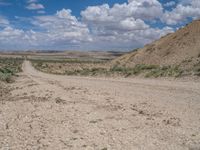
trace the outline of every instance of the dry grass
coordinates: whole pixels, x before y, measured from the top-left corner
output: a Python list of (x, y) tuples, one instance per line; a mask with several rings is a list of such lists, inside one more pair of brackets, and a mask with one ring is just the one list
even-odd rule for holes
[(96, 62), (79, 62), (81, 61), (73, 62), (75, 61), (69, 62), (61, 62), (43, 61), (39, 60), (41, 61), (32, 61), (33, 64), (35, 68), (43, 72), (55, 74), (69, 75), (82, 76), (120, 76), (125, 77), (136, 76), (141, 75), (145, 77), (152, 77), (156, 78), (159, 77), (180, 77), (183, 71), (177, 66), (162, 66), (154, 65), (138, 64), (131, 68), (132, 67), (119, 66), (121, 65), (116, 64), (112, 66), (108, 63)]
[(0, 80), (3, 81), (7, 82), (9, 83), (13, 81), (13, 78), (11, 78), (17, 74), (15, 73), (21, 72), (22, 70), (22, 64), (23, 60), (18, 58), (0, 58)]

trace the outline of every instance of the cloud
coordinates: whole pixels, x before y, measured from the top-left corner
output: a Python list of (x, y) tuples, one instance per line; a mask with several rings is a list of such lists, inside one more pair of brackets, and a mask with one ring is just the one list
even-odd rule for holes
[(38, 2), (38, 0), (28, 0), (27, 3), (34, 3)]
[(6, 48), (9, 44), (9, 49), (15, 49), (17, 45), (18, 47), (22, 49), (31, 49), (29, 48), (38, 49), (64, 49), (67, 47), (79, 47), (81, 43), (88, 42), (92, 41), (91, 36), (90, 38), (89, 30), (85, 24), (78, 21), (76, 17), (71, 15), (71, 10), (68, 10), (64, 9), (60, 11), (53, 15), (37, 16), (31, 19), (33, 26), (39, 30), (37, 31), (31, 31), (33, 30), (25, 31), (20, 29), (16, 29), (9, 26), (6, 27), (2, 30), (0, 30), (0, 42), (1, 48)]
[(76, 17), (71, 15), (71, 10), (67, 9), (68, 10), (64, 9), (60, 11), (58, 11), (55, 15), (49, 16), (41, 16), (35, 17), (34, 21), (32, 21), (32, 24), (39, 27), (45, 31), (47, 31), (46, 32), (52, 40), (65, 40), (72, 41), (72, 42), (76, 40), (77, 42), (80, 41), (86, 41), (88, 40), (87, 36), (89, 35), (89, 30), (85, 24), (78, 21)]
[(40, 14), (44, 14), (47, 13), (43, 10), (38, 10), (37, 13)]
[[(5, 48), (9, 47), (9, 50), (12, 46), (14, 49), (14, 46), (16, 46), (20, 44), (21, 44), (23, 38), (24, 32), (25, 31), (21, 30), (14, 29), (11, 27), (5, 27), (4, 29), (0, 31), (0, 42), (1, 48)], [(19, 40), (20, 38), (20, 42), (19, 44)]]
[(41, 4), (31, 3), (27, 6), (26, 7), (27, 9), (32, 10), (44, 9), (44, 6)]
[[(9, 24), (0, 29), (0, 42), (1, 48), (11, 48), (15, 49), (17, 46), (22, 49), (70, 49), (77, 49), (81, 50), (85, 49), (90, 50), (102, 49), (109, 50), (128, 50), (142, 46), (155, 40), (166, 34), (174, 31), (173, 28), (167, 27), (160, 28), (152, 27), (150, 23), (157, 22), (162, 15), (163, 17), (163, 6), (156, 0), (130, 0), (126, 3), (120, 4), (116, 4), (111, 7), (107, 4), (95, 6), (90, 6), (81, 12), (80, 18), (73, 16), (70, 9), (63, 9), (52, 15), (42, 15), (29, 18), (23, 18), (17, 17), (19, 22), (20, 21), (28, 20), (34, 30), (26, 30), (14, 28), (14, 26)], [(41, 10), (36, 9), (38, 13), (44, 13), (41, 7)], [(33, 4), (32, 0), (29, 5)]]
[(163, 15), (163, 8), (161, 4), (156, 0), (129, 0), (128, 3), (119, 4), (115, 4), (113, 7), (109, 7), (109, 5), (105, 4), (98, 6), (90, 6), (85, 10), (81, 12), (82, 19), (84, 23), (88, 25), (91, 30), (94, 45), (98, 45), (101, 47), (103, 44), (113, 49), (121, 49), (122, 44), (124, 49), (129, 49), (135, 47), (140, 47), (147, 43), (148, 43), (168, 33), (173, 32), (173, 29), (168, 27), (161, 29), (153, 28), (144, 21), (156, 21), (159, 17)]
[(172, 11), (166, 11), (163, 16), (161, 20), (165, 23), (169, 25), (174, 25), (181, 24), (186, 21), (189, 19), (187, 18), (198, 19), (200, 18), (200, 1), (198, 0), (184, 0), (179, 3), (178, 4)]
[(163, 5), (166, 7), (171, 7), (176, 5), (176, 2), (172, 1), (168, 2)]
[(84, 20), (88, 21), (101, 22), (110, 20), (111, 21), (116, 19), (121, 20), (119, 19), (130, 17), (134, 17), (135, 19), (139, 19), (150, 20), (158, 18), (162, 15), (163, 11), (162, 5), (156, 0), (129, 0), (129, 2), (128, 3), (120, 4), (115, 4), (111, 9), (108, 4), (106, 4), (98, 6), (90, 6), (85, 10), (81, 12), (81, 14)]
[(5, 0), (0, 0), (0, 6), (7, 6), (12, 4), (8, 2), (3, 1)]
[(6, 38), (8, 37), (14, 39), (16, 37), (18, 37), (22, 35), (23, 34), (23, 30), (20, 30), (14, 29), (11, 27), (8, 27), (4, 28), (1, 32), (1, 38), (7, 39)]
[(148, 25), (144, 23), (145, 22), (139, 19), (130, 18), (126, 18), (126, 19), (120, 21), (119, 25), (120, 29), (129, 31), (138, 30), (143, 30), (149, 28), (149, 27)]
[(0, 16), (0, 27), (4, 27), (10, 24), (9, 21), (10, 20), (8, 20), (2, 16)]

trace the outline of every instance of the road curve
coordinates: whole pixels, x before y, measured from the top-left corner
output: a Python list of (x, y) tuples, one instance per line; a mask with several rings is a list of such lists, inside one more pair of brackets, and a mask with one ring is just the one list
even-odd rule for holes
[[(13, 85), (12, 97), (16, 99), (6, 103), (0, 108), (0, 117), (1, 121), (0, 128), (0, 149), (6, 146), (12, 149), (51, 149), (55, 150), (66, 149), (73, 149), (77, 150), (82, 149), (93, 150), (112, 149), (119, 150), (123, 149), (146, 150), (158, 150), (162, 149), (169, 150), (177, 150), (200, 149), (200, 83), (191, 81), (172, 81), (156, 79), (119, 78), (115, 79), (109, 78), (77, 77), (46, 74), (38, 71), (34, 68), (28, 60), (23, 63), (23, 72)], [(8, 129), (3, 131), (5, 123)]]

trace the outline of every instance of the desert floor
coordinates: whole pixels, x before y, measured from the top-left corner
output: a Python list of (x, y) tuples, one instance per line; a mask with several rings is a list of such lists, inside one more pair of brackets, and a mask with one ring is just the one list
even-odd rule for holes
[(28, 149), (32, 150), (41, 149), (49, 149), (53, 150), (70, 149), (81, 150), (79, 149), (94, 150), (184, 150), (200, 150), (200, 82), (190, 81), (182, 81), (154, 79), (122, 78), (113, 79), (109, 78), (74, 77), (45, 74), (34, 69), (29, 61), (25, 61), (23, 65), (23, 71), (16, 80), (16, 82), (11, 84), (12, 90), (10, 96), (6, 99), (0, 101), (0, 149), (6, 149), (21, 150)]

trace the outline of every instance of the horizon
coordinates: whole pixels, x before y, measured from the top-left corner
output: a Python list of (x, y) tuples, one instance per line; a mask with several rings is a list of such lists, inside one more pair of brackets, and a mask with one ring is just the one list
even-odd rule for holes
[(71, 2), (62, 1), (58, 2), (54, 0), (50, 1), (38, 0), (14, 0), (14, 2), (10, 0), (0, 0), (0, 51), (32, 51), (74, 51), (74, 49), (78, 51), (130, 51), (142, 47), (146, 44), (150, 43), (169, 33), (171, 33), (191, 22), (200, 18), (200, 2), (197, 0), (177, 0), (173, 1), (169, 0), (115, 0), (108, 1), (104, 0), (100, 1), (96, 0), (92, 1), (84, 1), (78, 0)]
[(55, 52), (56, 53), (71, 52), (84, 52), (82, 53), (87, 52), (85, 53), (90, 52), (106, 52), (110, 53), (108, 52), (115, 53), (119, 53), (117, 52), (122, 53), (127, 53), (132, 51), (137, 50), (137, 48), (129, 51), (128, 49), (127, 51), (121, 50), (115, 50), (117, 51), (113, 50), (41, 50), (43, 49), (39, 50), (40, 49), (36, 50), (0, 50), (0, 53), (23, 53), (25, 52), (30, 53), (28, 52), (32, 53), (30, 52), (37, 53), (46, 53), (51, 52), (49, 53), (53, 52), (51, 53)]

